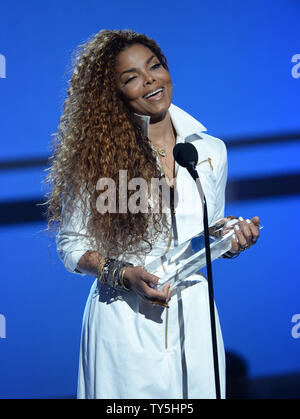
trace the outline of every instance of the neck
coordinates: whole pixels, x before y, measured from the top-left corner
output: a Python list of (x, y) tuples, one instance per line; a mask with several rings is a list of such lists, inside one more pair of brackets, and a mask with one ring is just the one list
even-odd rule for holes
[(165, 146), (170, 143), (174, 144), (174, 139), (175, 135), (174, 130), (170, 116), (169, 112), (167, 112), (164, 118), (156, 122), (152, 122), (150, 119), (149, 130), (149, 137), (151, 141), (155, 146), (159, 146), (161, 147)]

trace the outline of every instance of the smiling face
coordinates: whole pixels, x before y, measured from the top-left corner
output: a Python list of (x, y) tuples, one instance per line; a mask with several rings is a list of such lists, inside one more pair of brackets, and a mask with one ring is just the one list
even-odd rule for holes
[(130, 109), (134, 112), (141, 115), (149, 115), (152, 120), (158, 120), (163, 118), (167, 111), (172, 101), (172, 82), (169, 72), (163, 66), (155, 54), (148, 48), (141, 44), (134, 44), (119, 53), (116, 60), (116, 81), (118, 90), (120, 91), (125, 102)]

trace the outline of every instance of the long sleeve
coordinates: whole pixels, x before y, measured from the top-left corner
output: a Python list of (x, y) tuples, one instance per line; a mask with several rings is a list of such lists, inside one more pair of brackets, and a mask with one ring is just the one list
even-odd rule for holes
[(96, 250), (91, 248), (91, 244), (88, 238), (86, 229), (82, 214), (80, 203), (77, 203), (72, 214), (69, 209), (67, 211), (63, 202), (62, 206), (62, 210), (64, 222), (62, 226), (59, 230), (56, 236), (56, 242), (57, 252), (59, 257), (68, 271), (74, 273), (84, 276), (86, 274), (75, 271), (78, 262), (87, 250)]
[(223, 141), (219, 141), (220, 147), (218, 164), (216, 170), (216, 205), (213, 224), (220, 219), (224, 217), (225, 205), (225, 192), (227, 180), (228, 167), (227, 156), (227, 152), (225, 144)]

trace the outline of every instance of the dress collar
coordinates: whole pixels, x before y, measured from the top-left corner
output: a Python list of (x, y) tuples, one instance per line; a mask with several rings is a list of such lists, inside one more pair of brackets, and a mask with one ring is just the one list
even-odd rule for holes
[[(169, 108), (170, 117), (178, 136), (184, 139), (200, 132), (207, 131), (207, 129), (198, 121), (190, 115), (172, 103)], [(134, 113), (143, 131), (148, 138), (149, 132), (150, 116), (146, 115), (141, 115)]]

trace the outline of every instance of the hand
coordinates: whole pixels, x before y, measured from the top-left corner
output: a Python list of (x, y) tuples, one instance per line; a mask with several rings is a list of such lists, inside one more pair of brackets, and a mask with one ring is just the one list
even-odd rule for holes
[(249, 248), (256, 243), (259, 237), (259, 230), (258, 228), (260, 221), (258, 216), (254, 216), (250, 221), (249, 219), (245, 220), (241, 217), (239, 217), (239, 221), (234, 227), (235, 235), (232, 239), (232, 247), (230, 251), (232, 253), (238, 253), (245, 250)]
[(158, 276), (151, 274), (145, 270), (140, 266), (134, 267), (126, 267), (124, 274), (124, 278), (128, 281), (130, 288), (134, 291), (144, 300), (149, 302), (149, 300), (155, 302), (156, 299), (166, 304), (170, 300), (171, 296), (170, 283), (165, 285), (162, 290), (158, 290), (150, 286), (150, 284), (157, 285), (159, 280)]

